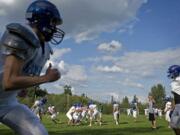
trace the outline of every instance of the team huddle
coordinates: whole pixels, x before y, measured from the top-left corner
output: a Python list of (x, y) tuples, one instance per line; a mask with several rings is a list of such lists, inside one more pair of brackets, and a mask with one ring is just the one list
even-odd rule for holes
[[(52, 49), (49, 43), (56, 45), (60, 44), (64, 38), (65, 32), (58, 27), (63, 23), (59, 10), (54, 4), (46, 0), (36, 0), (30, 4), (26, 11), (25, 17), (26, 21), (26, 24), (15, 23), (11, 23), (7, 25), (0, 41), (0, 104), (0, 122), (4, 124), (20, 135), (48, 135), (48, 132), (41, 122), (42, 116), (44, 113), (48, 113), (52, 121), (57, 124), (60, 121), (57, 117), (58, 113), (54, 105), (48, 106), (48, 111), (44, 109), (47, 99), (43, 98), (35, 102), (31, 109), (25, 105), (18, 102), (17, 97), (20, 90), (26, 91), (26, 88), (56, 81), (61, 78), (61, 74), (58, 69), (54, 68), (49, 63), (49, 67), (46, 70), (45, 74), (41, 74), (43, 68), (47, 61), (53, 53)], [(172, 65), (168, 70), (168, 77), (172, 79), (171, 85), (175, 103), (175, 107), (173, 110), (168, 103), (165, 110), (167, 114), (167, 118), (169, 125), (175, 131), (176, 135), (180, 135), (180, 65)], [(92, 126), (94, 120), (100, 125), (102, 124), (102, 109), (98, 109), (97, 105), (93, 103), (89, 103), (86, 107), (79, 104), (73, 105), (66, 114), (69, 124), (79, 125), (84, 120), (89, 120), (89, 126)], [(152, 122), (153, 128), (156, 128), (156, 124), (153, 107), (154, 102), (150, 97), (149, 108), (149, 118)], [(119, 121), (120, 109), (118, 104), (114, 103), (113, 108), (113, 113), (115, 124), (118, 125)], [(138, 110), (136, 102), (134, 100), (133, 115), (136, 121)], [(171, 118), (168, 117), (171, 114)]]
[(70, 108), (66, 114), (67, 118), (69, 119), (68, 124), (69, 125), (73, 124), (78, 125), (84, 120), (86, 121), (89, 120), (89, 126), (92, 126), (93, 121), (94, 121), (98, 122), (101, 127), (101, 123), (102, 115), (100, 110), (99, 112), (97, 105), (91, 102), (91, 103), (86, 106), (83, 107), (81, 104), (75, 104), (72, 106)]
[[(102, 119), (102, 114), (101, 110), (98, 109), (97, 105), (92, 102), (85, 106), (81, 106), (83, 105), (79, 103), (72, 105), (66, 114), (66, 115), (68, 119), (68, 125), (79, 125), (83, 122), (88, 122), (89, 120), (89, 126), (92, 126), (93, 122), (93, 121), (98, 122), (101, 127)], [(31, 108), (32, 111), (41, 121), (44, 114), (48, 114), (53, 122), (56, 124), (58, 124), (60, 121), (57, 116), (58, 116), (59, 112), (56, 111), (55, 106), (50, 105), (47, 109), (46, 111), (45, 106), (45, 105), (47, 101), (47, 98), (43, 98), (39, 100), (36, 100), (32, 107)]]

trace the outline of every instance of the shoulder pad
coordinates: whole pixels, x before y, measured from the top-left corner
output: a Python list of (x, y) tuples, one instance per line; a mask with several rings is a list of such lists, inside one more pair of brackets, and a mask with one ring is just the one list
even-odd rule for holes
[(36, 48), (40, 47), (40, 42), (36, 37), (29, 29), (22, 25), (17, 23), (10, 23), (12, 24), (8, 24), (6, 27), (9, 32), (14, 34), (20, 37), (26, 41), (26, 42)]
[(1, 53), (3, 53), (5, 55), (14, 55), (24, 60), (27, 60), (32, 57), (35, 52), (36, 49), (40, 47), (40, 46), (39, 42), (38, 44), (33, 44), (32, 45), (33, 39), (31, 43), (23, 38), (22, 39), (22, 34), (20, 37), (18, 33), (17, 35), (17, 31), (15, 32), (11, 32), (12, 30), (12, 28), (10, 32), (10, 30), (6, 30), (2, 36), (1, 40), (0, 41), (0, 49)]

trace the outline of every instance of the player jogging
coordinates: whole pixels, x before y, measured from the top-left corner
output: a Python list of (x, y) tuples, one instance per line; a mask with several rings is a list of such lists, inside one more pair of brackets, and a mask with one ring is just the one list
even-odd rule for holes
[(176, 135), (180, 135), (180, 66), (178, 65), (173, 65), (169, 67), (168, 72), (168, 78), (172, 79), (171, 85), (171, 89), (173, 90), (171, 90), (174, 96), (175, 107), (173, 112), (171, 116), (171, 120), (170, 124), (176, 134)]
[(18, 103), (16, 96), (19, 90), (33, 86), (49, 82), (54, 82), (60, 78), (60, 74), (57, 69), (53, 69), (50, 64), (46, 71), (45, 75), (40, 75), (41, 71), (44, 66), (46, 62), (50, 57), (52, 50), (48, 43), (50, 40), (54, 44), (59, 44), (62, 40), (64, 36), (64, 32), (56, 27), (63, 23), (59, 12), (55, 5), (48, 1), (42, 0), (36, 0), (29, 6), (26, 12), (26, 16), (27, 24), (12, 23), (8, 24), (0, 42), (0, 80), (0, 122), (6, 125), (20, 135), (48, 135), (48, 133), (40, 121), (32, 111), (26, 106)]

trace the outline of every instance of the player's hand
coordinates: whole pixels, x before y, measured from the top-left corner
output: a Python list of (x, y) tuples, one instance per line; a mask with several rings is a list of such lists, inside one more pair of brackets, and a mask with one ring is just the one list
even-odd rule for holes
[(61, 75), (59, 71), (57, 70), (59, 69), (52, 69), (52, 66), (50, 62), (49, 66), (46, 71), (46, 75), (45, 75), (47, 79), (48, 82), (52, 82), (57, 80), (60, 79)]

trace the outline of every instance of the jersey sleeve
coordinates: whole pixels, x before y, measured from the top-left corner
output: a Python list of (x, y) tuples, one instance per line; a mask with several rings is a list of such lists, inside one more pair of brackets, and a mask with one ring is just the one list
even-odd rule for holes
[[(27, 34), (31, 34), (30, 33), (26, 28), (22, 27), (24, 26), (18, 27), (20, 25), (13, 25), (13, 28), (12, 25), (8, 26), (2, 37), (0, 42), (1, 44), (1, 53), (5, 55), (14, 55), (19, 58), (23, 60), (26, 60), (33, 56), (35, 49), (39, 46), (33, 46), (31, 40), (34, 41), (35, 37), (32, 37)], [(27, 31), (29, 32), (26, 32)], [(28, 38), (29, 37), (29, 40)]]

